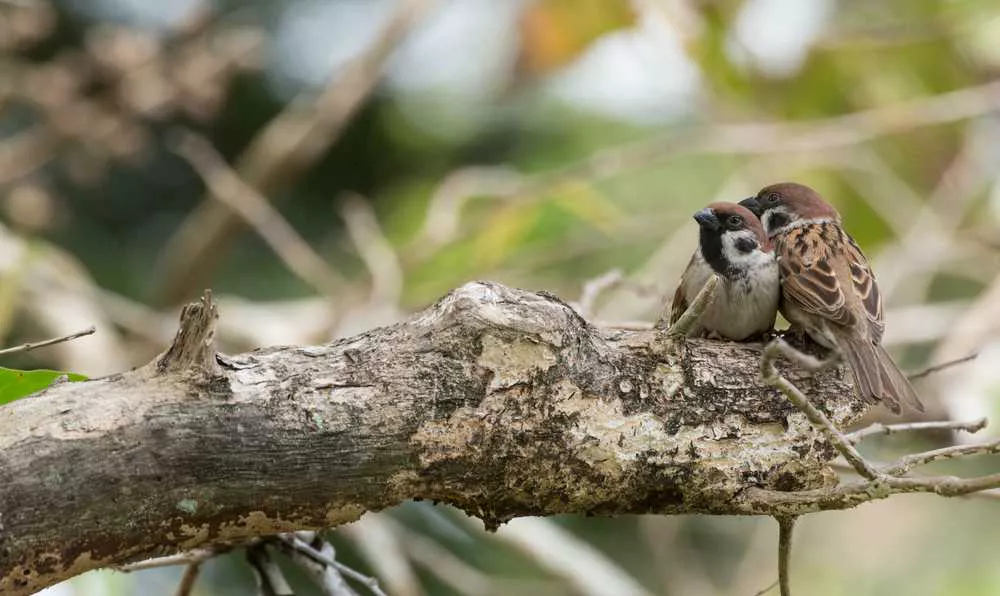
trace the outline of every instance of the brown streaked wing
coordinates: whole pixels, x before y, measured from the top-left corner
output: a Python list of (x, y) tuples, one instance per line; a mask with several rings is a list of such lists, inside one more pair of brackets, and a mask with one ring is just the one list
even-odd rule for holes
[(881, 296), (874, 275), (866, 258), (858, 245), (851, 236), (844, 232), (847, 258), (849, 262), (851, 276), (855, 291), (864, 307), (869, 324), (871, 336), (876, 343), (880, 343), (884, 330), (883, 308)]
[(813, 226), (808, 226), (792, 231), (777, 244), (782, 278), (783, 298), (806, 312), (822, 317), (842, 326), (851, 326), (855, 320), (835, 271), (830, 263), (833, 256), (828, 245), (821, 242), (811, 242), (809, 237), (815, 230)]

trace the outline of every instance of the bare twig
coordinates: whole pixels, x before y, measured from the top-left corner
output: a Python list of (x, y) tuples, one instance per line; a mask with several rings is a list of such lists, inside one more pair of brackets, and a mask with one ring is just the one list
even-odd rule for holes
[(266, 543), (262, 542), (246, 548), (247, 559), (256, 577), (260, 596), (294, 596), (294, 593), (281, 570), (271, 557), (267, 549)]
[[(277, 541), (278, 545), (298, 567), (318, 585), (323, 596), (358, 596), (356, 591), (350, 587), (336, 566), (319, 562), (311, 554), (306, 554), (303, 549), (294, 547), (289, 541)], [(325, 541), (321, 541), (313, 551), (332, 561), (335, 553), (332, 545)]]
[(961, 478), (950, 476), (904, 477), (884, 475), (877, 479), (843, 483), (831, 488), (824, 488), (794, 492), (786, 492), (767, 489), (753, 488), (748, 489), (745, 496), (758, 508), (776, 512), (800, 514), (838, 509), (849, 509), (861, 504), (890, 497), (897, 494), (928, 493), (948, 497), (958, 497), (1000, 488), (1000, 473), (972, 478)]
[(779, 338), (769, 343), (763, 352), (760, 364), (761, 376), (764, 382), (776, 388), (804, 413), (812, 424), (823, 432), (834, 447), (858, 472), (863, 477), (870, 480), (876, 480), (882, 475), (867, 463), (850, 441), (830, 421), (800, 390), (777, 371), (775, 360), (779, 354), (808, 370), (815, 371), (825, 368), (827, 364), (800, 352)]
[(966, 356), (928, 367), (928, 368), (907, 376), (911, 381), (925, 377), (945, 369), (974, 360), (979, 356), (978, 352)]
[(617, 286), (622, 283), (624, 279), (624, 275), (621, 269), (616, 268), (610, 270), (599, 276), (589, 280), (584, 283), (579, 300), (573, 305), (578, 312), (585, 318), (592, 318), (595, 312), (596, 303), (601, 294), (608, 290)]
[(974, 434), (986, 427), (988, 422), (986, 418), (980, 418), (973, 421), (932, 421), (894, 424), (888, 425), (880, 423), (875, 423), (865, 428), (846, 434), (847, 439), (854, 444), (867, 437), (880, 434), (889, 435), (903, 432), (929, 430), (959, 430)]
[(410, 530), (403, 525), (386, 516), (386, 523), (390, 524), (396, 537), (400, 540), (409, 557), (458, 593), (469, 596), (487, 596), (495, 593), (492, 578), (461, 559), (446, 548), (424, 535)]
[(950, 446), (930, 451), (901, 457), (896, 463), (883, 471), (894, 476), (900, 476), (909, 472), (912, 468), (943, 460), (976, 455), (1000, 453), (1000, 439), (980, 444)]
[(378, 582), (375, 578), (364, 575), (350, 567), (339, 562), (334, 558), (331, 553), (318, 550), (295, 534), (283, 534), (278, 537), (284, 545), (309, 557), (321, 564), (334, 568), (341, 574), (362, 584), (376, 596), (386, 596), (385, 592), (381, 589)]
[(772, 584), (755, 593), (754, 596), (763, 596), (774, 589), (776, 587), (778, 587), (780, 580), (775, 580)]
[[(388, 58), (435, 2), (431, 0), (401, 0), (370, 48), (344, 67), (318, 97), (309, 92), (292, 100), (285, 109), (255, 136), (234, 167), (240, 178), (265, 197), (296, 179), (334, 144), (352, 117), (379, 81)], [(240, 230), (239, 221), (229, 210), (210, 201), (205, 201), (187, 218), (162, 251), (162, 277), (168, 285), (163, 289), (163, 299), (170, 304), (180, 300), (194, 287), (199, 287)]]
[(230, 209), (255, 230), (281, 259), (291, 271), (321, 294), (329, 296), (334, 295), (344, 284), (344, 278), (319, 256), (270, 203), (266, 198), (245, 182), (225, 162), (206, 139), (192, 132), (186, 131), (179, 133), (173, 147), (176, 153), (188, 161), (204, 180), (212, 197)]
[[(981, 499), (993, 501), (1000, 501), (1000, 489), (987, 488), (982, 490), (965, 494), (959, 496), (963, 498), (972, 499)], [(837, 460), (830, 464), (830, 468), (836, 471), (854, 474), (856, 474), (856, 470), (851, 466), (845, 462)], [(893, 466), (890, 464), (874, 462), (872, 464), (882, 469), (887, 469)], [(929, 478), (926, 476), (911, 476), (914, 478)]]
[(794, 516), (780, 516), (776, 518), (779, 526), (778, 561), (778, 573), (779, 577), (778, 581), (781, 596), (791, 596), (790, 581), (790, 562), (792, 550), (792, 542), (794, 525), (797, 518)]
[(179, 584), (176, 593), (177, 596), (190, 596), (192, 592), (201, 569), (202, 562), (192, 562), (187, 566)]
[(511, 168), (492, 166), (472, 166), (459, 169), (446, 176), (431, 196), (422, 227), (412, 241), (406, 255), (411, 255), (414, 260), (421, 260), (454, 239), (458, 235), (462, 208), (469, 199), (479, 196), (504, 196), (513, 194), (523, 183), (524, 177)]
[(383, 516), (367, 516), (344, 529), (362, 556), (368, 560), (370, 568), (379, 576), (387, 591), (395, 596), (424, 596), (424, 590), (402, 545), (393, 525), (383, 520)]
[(728, 124), (696, 129), (687, 134), (672, 131), (662, 136), (601, 151), (586, 159), (546, 173), (525, 182), (501, 196), (542, 196), (565, 182), (583, 178), (594, 181), (664, 162), (677, 155), (713, 154), (760, 155), (832, 150), (859, 144), (887, 135), (922, 127), (963, 120), (998, 111), (1000, 82), (994, 82), (895, 104), (828, 118), (788, 123), (754, 123)]
[(686, 336), (691, 332), (715, 297), (716, 288), (718, 284), (718, 276), (713, 274), (707, 281), (693, 301), (673, 325), (669, 325), (670, 313), (670, 305), (665, 306), (657, 324), (657, 328), (666, 328), (669, 324), (667, 334), (671, 336)]
[(10, 348), (0, 349), (0, 356), (30, 351), (37, 349), (70, 341), (86, 336), (94, 334), (96, 330), (95, 326), (91, 326), (86, 329), (66, 335), (38, 342), (27, 343)]
[(642, 331), (649, 330), (654, 328), (654, 323), (647, 321), (596, 321), (595, 325), (602, 328), (620, 330)]
[(524, 517), (513, 520), (497, 531), (496, 536), (509, 542), (530, 555), (550, 571), (567, 579), (572, 585), (576, 593), (587, 596), (604, 596), (610, 594), (628, 594), (638, 596), (648, 595), (649, 591), (637, 583), (635, 579), (602, 553), (548, 519), (533, 517)]
[(398, 306), (402, 293), (404, 281), (404, 273), (397, 254), (392, 244), (383, 234), (374, 210), (365, 198), (355, 193), (348, 193), (344, 198), (341, 209), (341, 214), (346, 225), (347, 231), (361, 259), (367, 268), (372, 279), (372, 301), (377, 303)]
[(149, 569), (171, 566), (199, 564), (207, 560), (216, 556), (222, 552), (218, 549), (197, 549), (178, 554), (141, 561), (121, 566), (116, 570), (127, 573)]

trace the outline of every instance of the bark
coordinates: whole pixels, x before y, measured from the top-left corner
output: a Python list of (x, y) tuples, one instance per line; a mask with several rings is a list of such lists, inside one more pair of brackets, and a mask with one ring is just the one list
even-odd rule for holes
[[(669, 338), (663, 333), (596, 329), (558, 298), (485, 283), (473, 283), (457, 289), (424, 312), (399, 324), (316, 347), (273, 347), (231, 357), (214, 353), (212, 339), (216, 312), (210, 296), (185, 309), (175, 343), (145, 368), (83, 383), (65, 383), (0, 408), (0, 593), (24, 595), (88, 570), (211, 545), (236, 544), (258, 535), (336, 526), (409, 499), (428, 499), (457, 506), (492, 528), (516, 516), (573, 513), (600, 515), (636, 513), (774, 514), (767, 499), (747, 496), (823, 487), (831, 482), (825, 463), (835, 455), (826, 441), (777, 392), (761, 385), (758, 368), (761, 345)], [(864, 412), (841, 369), (813, 377), (782, 368), (840, 426)]]

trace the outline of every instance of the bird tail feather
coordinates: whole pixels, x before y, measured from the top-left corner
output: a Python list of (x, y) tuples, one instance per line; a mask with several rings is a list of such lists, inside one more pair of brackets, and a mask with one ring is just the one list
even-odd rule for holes
[(919, 412), (925, 412), (925, 407), (921, 402), (917, 393), (907, 378), (899, 369), (891, 357), (882, 346), (876, 346), (884, 392), (885, 394), (891, 394), (897, 403), (903, 400)]
[(883, 381), (885, 377), (876, 346), (864, 338), (841, 338), (840, 347), (852, 371), (856, 389), (860, 398), (869, 403), (884, 403), (891, 410), (897, 414), (900, 410), (900, 406), (894, 395), (885, 395)]

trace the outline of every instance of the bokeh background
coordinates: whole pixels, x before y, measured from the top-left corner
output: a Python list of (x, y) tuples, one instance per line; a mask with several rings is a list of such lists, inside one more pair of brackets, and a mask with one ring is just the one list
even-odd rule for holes
[[(56, 367), (97, 376), (145, 363), (170, 340), (180, 305), (210, 286), (221, 299), (221, 348), (231, 353), (262, 345), (316, 343), (398, 320), (467, 280), (484, 278), (561, 295), (604, 324), (651, 324), (691, 254), (697, 233), (689, 215), (711, 200), (740, 200), (767, 183), (789, 179), (811, 184), (833, 201), (872, 260), (887, 302), (887, 344), (907, 371), (977, 353), (978, 359), (933, 375), (918, 386), (936, 419), (1000, 414), (1000, 62), (1000, 6), (993, 0), (473, 0), (0, 0), (0, 346), (98, 326), (96, 336), (2, 362), (5, 366)], [(493, 534), (454, 510), (413, 502), (331, 533), (340, 560), (377, 577), (390, 595), (755, 595), (776, 580), (776, 524), (769, 519), (642, 516), (518, 520)], [(905, 496), (843, 512), (813, 515), (799, 524), (792, 578), (800, 593), (814, 595), (991, 595), (1000, 592), (1000, 499), (957, 499)], [(130, 574), (95, 572), (49, 590), (51, 595), (173, 594), (182, 570), (169, 568)], [(251, 570), (237, 554), (208, 563), (196, 589), (200, 596), (249, 593)], [(876, 459), (952, 438), (933, 436), (873, 442), (866, 450)], [(998, 469), (986, 459), (951, 468), (969, 473)]]

